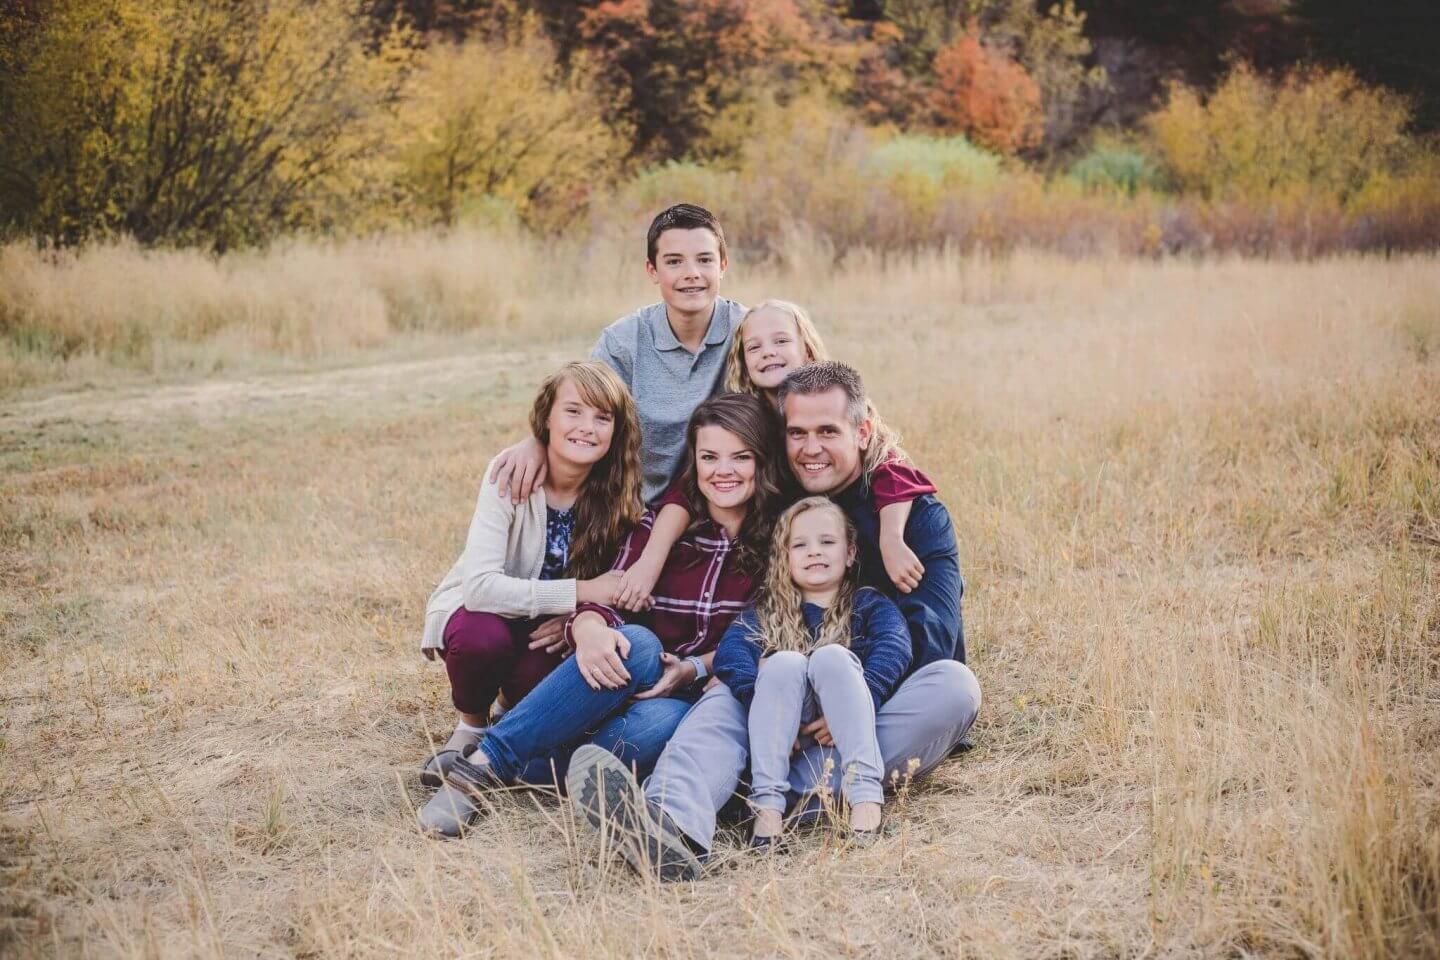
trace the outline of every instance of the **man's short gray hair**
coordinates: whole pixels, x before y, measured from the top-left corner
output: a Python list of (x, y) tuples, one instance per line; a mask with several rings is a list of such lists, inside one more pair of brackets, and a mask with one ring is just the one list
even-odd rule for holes
[(852, 425), (857, 427), (869, 417), (869, 405), (861, 375), (852, 367), (839, 361), (825, 360), (808, 363), (789, 372), (778, 388), (778, 398), (782, 411), (787, 398), (793, 395), (810, 396), (824, 393), (837, 388), (845, 394), (847, 415)]

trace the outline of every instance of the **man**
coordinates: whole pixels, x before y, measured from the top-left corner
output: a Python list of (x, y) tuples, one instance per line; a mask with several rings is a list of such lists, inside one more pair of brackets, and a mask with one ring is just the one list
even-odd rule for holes
[[(799, 367), (786, 378), (779, 395), (786, 423), (787, 454), (792, 471), (807, 493), (831, 495), (857, 525), (862, 580), (895, 599), (907, 619), (915, 654), (911, 672), (876, 714), (877, 735), (889, 784), (927, 774), (960, 742), (975, 720), (982, 699), (978, 682), (965, 664), (958, 550), (948, 512), (932, 494), (915, 500), (906, 528), (906, 540), (925, 566), (920, 584), (908, 594), (897, 594), (885, 572), (878, 547), (879, 520), (868, 486), (868, 470), (883, 460), (886, 451), (873, 449), (866, 394), (859, 373), (845, 364), (828, 361)], [(599, 748), (583, 747), (573, 756), (567, 781), (570, 797), (594, 826), (604, 825), (634, 867), (666, 879), (694, 879), (712, 846), (716, 815), (738, 786), (749, 756), (746, 711), (721, 683), (708, 690), (681, 724), (643, 788), (613, 755)], [(822, 792), (840, 793), (840, 765), (832, 747), (807, 746), (801, 762), (792, 766), (791, 803), (804, 803), (803, 816), (819, 813)], [(804, 729), (813, 736), (823, 730), (824, 718)]]

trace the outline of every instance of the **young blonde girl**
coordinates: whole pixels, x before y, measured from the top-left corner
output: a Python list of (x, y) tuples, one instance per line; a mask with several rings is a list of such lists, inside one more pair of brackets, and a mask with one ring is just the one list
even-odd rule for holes
[[(779, 385), (790, 371), (807, 363), (831, 359), (813, 322), (802, 307), (784, 300), (768, 299), (747, 310), (735, 333), (728, 358), (725, 389), (755, 395), (775, 406)], [(899, 436), (885, 423), (871, 402), (868, 413), (873, 433), (862, 466), (880, 518), (879, 546), (886, 573), (899, 591), (907, 594), (918, 585), (924, 573), (924, 565), (906, 542), (904, 533), (914, 499), (938, 490), (926, 475), (912, 465), (899, 443)], [(679, 498), (669, 493), (663, 498), (648, 551), (622, 579), (617, 600), (621, 606), (637, 609), (643, 605), (669, 547), (687, 527), (690, 518)]]
[(730, 626), (716, 651), (715, 674), (748, 709), (752, 785), (749, 801), (756, 814), (752, 844), (767, 848), (780, 835), (791, 776), (792, 754), (804, 737), (837, 750), (852, 831), (871, 836), (878, 829), (883, 800), (883, 762), (876, 736), (875, 715), (911, 664), (913, 646), (899, 607), (874, 589), (857, 587), (855, 532), (844, 512), (826, 497), (806, 497), (789, 508), (776, 523), (765, 587), (756, 604)]

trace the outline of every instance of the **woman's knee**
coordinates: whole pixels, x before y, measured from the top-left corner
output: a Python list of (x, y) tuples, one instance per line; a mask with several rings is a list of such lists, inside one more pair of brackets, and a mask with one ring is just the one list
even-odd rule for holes
[(447, 659), (454, 657), (464, 659), (479, 658), (488, 659), (500, 657), (508, 658), (513, 655), (514, 646), (510, 621), (495, 614), (474, 612), (462, 609), (454, 613), (445, 633), (445, 654)]
[(629, 644), (629, 651), (621, 658), (626, 669), (641, 688), (650, 686), (657, 682), (662, 671), (661, 660), (663, 646), (657, 636), (646, 627), (626, 624), (619, 629)]

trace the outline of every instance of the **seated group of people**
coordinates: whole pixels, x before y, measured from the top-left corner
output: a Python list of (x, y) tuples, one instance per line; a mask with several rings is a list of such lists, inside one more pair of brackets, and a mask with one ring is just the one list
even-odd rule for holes
[(829, 359), (814, 325), (799, 306), (771, 299), (748, 310), (718, 294), (727, 263), (724, 231), (708, 210), (684, 203), (659, 213), (648, 231), (646, 268), (663, 299), (605, 328), (590, 360), (566, 363), (543, 383), (529, 416), (531, 437), (501, 453), (487, 468), (463, 552), (428, 602), (421, 649), (445, 662), (459, 719), (450, 740), (425, 761), (421, 782), (440, 788), (419, 813), (422, 829), (439, 836), (458, 837), (481, 811), (484, 792), (521, 783), (561, 786), (589, 824), (606, 829), (630, 864), (667, 880), (696, 878), (713, 844), (717, 814), (747, 784), (754, 846), (769, 849), (781, 838), (786, 816), (812, 818), (827, 808), (849, 810), (842, 826), (860, 841), (879, 831), (886, 789), (930, 771), (965, 737), (980, 707), (980, 687), (965, 663), (958, 550), (949, 514), (881, 420), (854, 368)]

